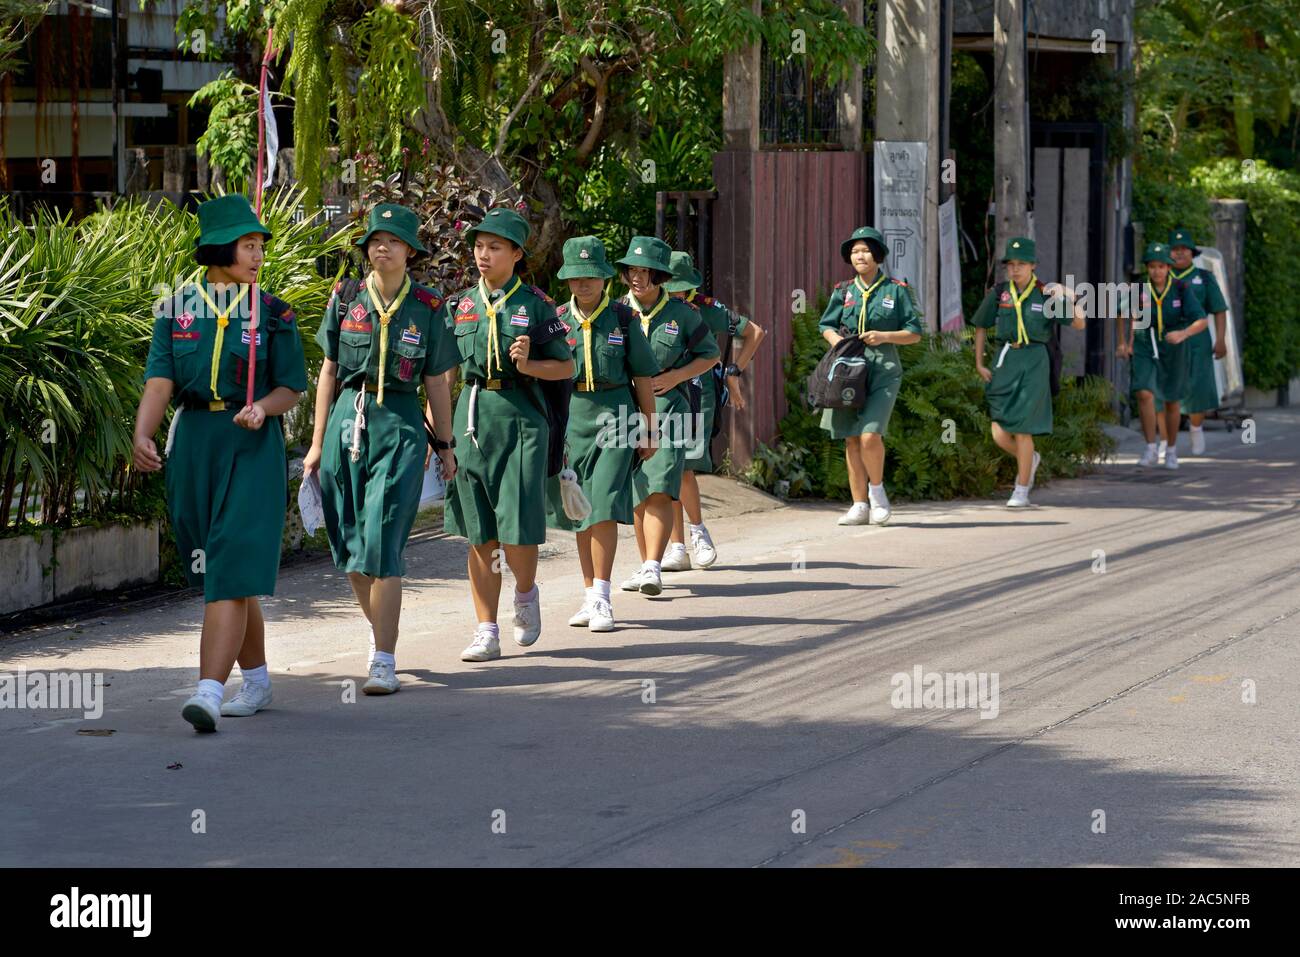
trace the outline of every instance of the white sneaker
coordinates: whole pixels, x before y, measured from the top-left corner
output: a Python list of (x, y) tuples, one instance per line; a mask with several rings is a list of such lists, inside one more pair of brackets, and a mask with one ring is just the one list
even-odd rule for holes
[(585, 599), (581, 608), (569, 619), (568, 624), (575, 627), (585, 627), (589, 625), (592, 617), (592, 603), (590, 599)]
[(520, 603), (516, 595), (514, 603), (513, 625), (514, 629), (514, 639), (518, 645), (525, 647), (533, 645), (539, 638), (542, 627), (540, 603), (540, 590), (536, 588), (537, 596), (532, 602)]
[(1206, 447), (1204, 432), (1204, 427), (1197, 429), (1191, 429), (1191, 453), (1197, 456), (1204, 455)]
[(864, 503), (854, 503), (845, 515), (839, 519), (838, 524), (844, 526), (869, 524), (870, 509), (868, 504)]
[(469, 662), (481, 662), (500, 658), (500, 645), (498, 636), (486, 631), (476, 631), (473, 641), (461, 654), (461, 660)]
[(218, 720), (221, 712), (221, 703), (210, 696), (203, 694), (196, 694), (187, 700), (182, 709), (182, 717), (193, 726), (196, 732), (216, 732)]
[(610, 602), (600, 599), (594, 599), (591, 604), (591, 617), (588, 627), (591, 632), (609, 632), (614, 630), (615, 624), (612, 614), (612, 607)]
[(686, 547), (683, 543), (670, 543), (661, 563), (661, 570), (673, 572), (692, 570), (691, 559), (687, 552)]
[(1010, 508), (1021, 508), (1028, 507), (1030, 504), (1028, 493), (1030, 488), (1024, 486), (1016, 485), (1011, 496), (1005, 505)]
[(399, 691), (401, 687), (400, 682), (396, 676), (394, 665), (383, 661), (374, 661), (369, 670), (369, 678), (362, 688), (363, 693), (369, 695), (387, 695)]
[(628, 579), (622, 582), (620, 586), (621, 590), (632, 592), (636, 592), (640, 591), (643, 570), (639, 570)]
[(892, 513), (887, 495), (882, 491), (877, 498), (869, 489), (870, 519), (871, 524), (883, 525), (888, 522)]
[(1158, 444), (1157, 454), (1161, 459), (1166, 455), (1168, 445), (1167, 440), (1161, 439)]
[(692, 550), (695, 563), (704, 569), (715, 563), (717, 556), (716, 549), (706, 528), (701, 526), (697, 529), (691, 529), (690, 533)]
[(1159, 457), (1156, 444), (1152, 443), (1147, 445), (1142, 455), (1136, 464), (1140, 468), (1157, 466)]
[(661, 575), (657, 572), (642, 568), (640, 575), (640, 584), (639, 589), (641, 593), (650, 596), (658, 596), (662, 591), (662, 582)]
[(262, 684), (253, 684), (245, 679), (238, 694), (229, 701), (222, 704), (219, 711), (222, 716), (239, 717), (251, 716), (270, 705), (272, 701), (272, 692), (270, 683)]
[(1178, 457), (1175, 449), (1171, 448), (1167, 450), (1164, 459), (1164, 468), (1171, 470), (1177, 470), (1179, 467)]
[(1026, 489), (1026, 494), (1033, 489), (1035, 481), (1036, 473), (1041, 462), (1041, 456), (1036, 450), (1032, 457), (1031, 471)]

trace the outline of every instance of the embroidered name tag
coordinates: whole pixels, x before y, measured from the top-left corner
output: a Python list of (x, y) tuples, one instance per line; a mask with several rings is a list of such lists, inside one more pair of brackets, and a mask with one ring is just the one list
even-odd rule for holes
[(406, 344), (419, 345), (421, 341), (421, 332), (413, 325), (402, 331), (401, 336), (401, 341)]
[(478, 314), (474, 313), (468, 314), (458, 314), (455, 319), (455, 324), (470, 323), (477, 322), (479, 318)]
[(618, 331), (611, 331), (608, 336), (608, 343), (612, 345), (624, 345), (624, 337), (622, 333)]
[(1040, 302), (1036, 302), (1031, 305), (1031, 312), (1043, 312), (1043, 304)]
[(887, 309), (892, 309), (894, 306), (894, 300), (890, 297), (887, 296), (882, 299), (882, 306)]
[(1203, 280), (1199, 275), (1192, 280), (1193, 284), (1203, 284)]
[(202, 337), (198, 330), (184, 331), (174, 331), (172, 333), (172, 340), (196, 340)]
[[(244, 344), (250, 344), (250, 332), (247, 330), (243, 330), (241, 337), (241, 342)], [(262, 334), (259, 330), (256, 337), (256, 345), (262, 345)]]
[(369, 320), (361, 321), (350, 318), (343, 321), (340, 327), (342, 331), (368, 333), (372, 332), (373, 328), (373, 324)]
[(663, 327), (666, 334), (673, 336), (678, 335), (679, 331), (678, 324), (674, 321), (670, 319)]

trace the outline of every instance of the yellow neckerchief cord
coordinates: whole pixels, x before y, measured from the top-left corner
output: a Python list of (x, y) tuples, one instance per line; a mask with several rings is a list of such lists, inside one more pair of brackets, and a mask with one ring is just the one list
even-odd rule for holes
[(866, 312), (870, 296), (887, 278), (883, 270), (878, 270), (881, 275), (868, 287), (863, 283), (860, 276), (854, 275), (854, 286), (862, 293), (862, 302), (859, 312), (857, 333), (861, 334), (866, 332)]
[(594, 376), (591, 339), (591, 327), (597, 317), (609, 306), (610, 300), (608, 287), (606, 284), (601, 300), (590, 316), (584, 316), (579, 307), (576, 298), (570, 298), (570, 311), (580, 324), (583, 333), (584, 343), (585, 382), (588, 391), (594, 391)]
[(1036, 273), (1031, 273), (1030, 279), (1023, 292), (1018, 292), (1014, 281), (1009, 279), (1008, 282), (1016, 316), (1017, 330), (1016, 345), (1028, 344), (1030, 340), (1023, 320), (1022, 305), (1037, 285)]
[(1157, 313), (1157, 319), (1156, 334), (1158, 339), (1163, 339), (1163, 302), (1172, 287), (1173, 283), (1172, 278), (1167, 278), (1164, 290), (1160, 295), (1156, 295), (1154, 287), (1148, 278), (1147, 285), (1148, 289), (1156, 305)]
[(382, 406), (384, 402), (385, 384), (389, 334), (388, 329), (392, 317), (398, 313), (412, 286), (409, 275), (404, 276), (403, 284), (397, 295), (386, 308), (382, 303), (375, 272), (371, 271), (366, 280), (366, 287), (370, 294), (372, 305), (380, 317), (380, 350), (377, 392), (377, 404)]
[[(217, 332), (212, 354), (210, 377), (210, 388), (214, 400), (222, 400), (216, 388), (223, 346), (225, 329), (229, 324), (229, 316), (242, 301), (248, 286), (247, 284), (240, 284), (238, 294), (233, 300), (228, 309), (223, 312), (217, 307), (205, 289), (206, 281), (196, 282), (196, 287), (202, 299), (216, 317), (217, 323)], [(251, 347), (255, 349), (257, 329), (250, 332), (252, 338)]]
[(639, 301), (633, 292), (629, 292), (625, 300), (637, 311), (640, 318), (643, 334), (648, 335), (650, 324), (658, 313), (665, 307), (672, 297), (662, 291), (660, 301), (647, 314), (643, 309)]
[[(494, 356), (498, 374), (503, 370), (499, 340), (499, 331), (497, 325), (497, 306), (493, 305), (485, 280), (481, 277), (479, 283), (479, 290), (489, 322), (486, 374), (485, 378), (492, 378), (492, 368)], [(521, 286), (521, 281), (516, 275), (514, 284), (501, 297), (498, 305), (504, 307), (507, 301)]]

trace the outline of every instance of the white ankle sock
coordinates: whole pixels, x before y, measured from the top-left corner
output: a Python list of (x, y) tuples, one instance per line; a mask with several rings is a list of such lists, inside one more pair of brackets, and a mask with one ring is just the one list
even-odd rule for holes
[(514, 599), (517, 604), (530, 604), (536, 602), (539, 596), (537, 585), (535, 584), (530, 591), (526, 592), (515, 591)]
[(657, 574), (661, 572), (661, 563), (658, 561), (650, 560), (646, 560), (643, 564), (642, 570), (646, 572), (652, 572)]
[(212, 698), (219, 702), (224, 698), (224, 684), (214, 679), (200, 679), (197, 685), (196, 693)]
[(688, 523), (688, 528), (692, 531), (701, 532), (705, 530), (705, 525), (702, 523), (698, 524)]
[(376, 650), (374, 658), (376, 663), (383, 662), (395, 667), (395, 654)]
[(243, 680), (251, 684), (261, 686), (265, 686), (270, 684), (268, 666), (265, 664), (256, 668), (247, 669), (241, 668), (241, 673)]
[(594, 581), (593, 589), (588, 590), (596, 596), (607, 602), (610, 600), (611, 590), (611, 582), (607, 580), (600, 580), (598, 579)]
[(476, 633), (484, 633), (489, 634), (494, 638), (499, 637), (499, 625), (495, 622), (479, 622), (476, 629)]
[(1191, 425), (1190, 429), (1192, 433), (1198, 433), (1203, 431), (1203, 426), (1199, 426)]
[(868, 507), (869, 503), (865, 501), (856, 501), (853, 503), (854, 507), (859, 506)]

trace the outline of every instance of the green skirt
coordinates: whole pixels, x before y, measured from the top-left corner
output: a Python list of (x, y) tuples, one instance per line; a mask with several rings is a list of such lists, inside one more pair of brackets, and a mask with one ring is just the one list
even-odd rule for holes
[(690, 414), (689, 403), (681, 388), (676, 388), (665, 395), (656, 397), (656, 410), (662, 424), (659, 447), (648, 460), (637, 459), (633, 475), (634, 504), (638, 506), (652, 494), (662, 493), (675, 500), (679, 498), (681, 482), (688, 452), (698, 449), (700, 439), (699, 418)]
[(547, 523), (550, 527), (571, 531), (583, 531), (601, 522), (612, 521), (627, 525), (633, 522), (632, 477), (637, 452), (619, 427), (620, 422), (635, 423), (638, 412), (630, 387), (592, 392), (575, 392), (571, 397), (566, 442), (568, 467), (577, 474), (579, 485), (592, 507), (591, 515), (583, 522), (575, 522), (564, 513), (558, 477), (549, 478), (547, 493)]
[(896, 401), (902, 376), (902, 366), (895, 346), (887, 344), (879, 347), (867, 347), (864, 357), (868, 360), (868, 395), (863, 407), (855, 409), (824, 409), (819, 427), (830, 432), (836, 441), (873, 432), (884, 437)]
[(1007, 349), (1001, 365), (992, 367), (992, 379), (985, 387), (985, 395), (989, 405), (991, 419), (1011, 434), (1050, 435), (1053, 428), (1053, 413), (1050, 389), (1049, 357), (1044, 345), (1035, 343), (1018, 349)]
[(279, 417), (267, 417), (261, 429), (252, 432), (233, 423), (234, 411), (213, 412), (189, 409), (175, 413), (181, 416), (165, 471), (166, 498), (179, 558), (189, 585), (203, 588), (206, 602), (275, 594), (286, 509), (287, 485), (285, 448)]
[(426, 444), (422, 410), (417, 392), (386, 391), (384, 406), (378, 405), (375, 394), (365, 394), (365, 426), (360, 435), (361, 458), (354, 462), (350, 456), (357, 389), (344, 389), (332, 408), (324, 438), (320, 474), (325, 523), (335, 564), (340, 570), (378, 578), (405, 575), (404, 552), (418, 509), (423, 484)]
[(1176, 344), (1160, 341), (1158, 348), (1158, 358), (1152, 351), (1150, 330), (1136, 330), (1131, 365), (1131, 389), (1133, 393), (1147, 391), (1153, 394), (1158, 404), (1183, 401), (1189, 382), (1189, 371), (1187, 342)]
[(1214, 411), (1220, 407), (1219, 391), (1215, 373), (1212, 337), (1208, 329), (1185, 341), (1188, 353), (1189, 379), (1183, 410), (1189, 413), (1202, 413)]
[(447, 533), (467, 538), (473, 546), (495, 541), (505, 544), (540, 545), (546, 540), (546, 475), (549, 427), (544, 415), (525, 390), (531, 387), (521, 382), (516, 389), (500, 391), (478, 390), (476, 434), (477, 444), (466, 435), (471, 388), (467, 386), (461, 390), (454, 416), (458, 470), (446, 493), (443, 524)]

